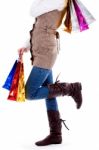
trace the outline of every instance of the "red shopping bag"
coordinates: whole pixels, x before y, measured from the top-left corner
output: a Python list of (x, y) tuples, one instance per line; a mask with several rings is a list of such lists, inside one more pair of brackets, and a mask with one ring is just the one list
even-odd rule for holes
[(8, 100), (19, 101), (25, 101), (25, 92), (24, 77), (24, 68), (23, 63), (22, 63), (19, 61), (18, 60), (15, 73), (12, 81), (11, 88), (9, 93)]

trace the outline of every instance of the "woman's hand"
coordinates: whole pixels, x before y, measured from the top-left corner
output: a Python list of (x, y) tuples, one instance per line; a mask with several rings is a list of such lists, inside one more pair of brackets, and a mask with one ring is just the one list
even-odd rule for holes
[(19, 61), (22, 62), (22, 59), (23, 53), (28, 51), (28, 48), (23, 47), (18, 49)]
[(18, 49), (18, 53), (19, 55), (23, 55), (23, 53), (28, 51), (28, 48), (24, 47)]
[(23, 55), (24, 49), (26, 48), (23, 47), (18, 49), (18, 53), (19, 55)]

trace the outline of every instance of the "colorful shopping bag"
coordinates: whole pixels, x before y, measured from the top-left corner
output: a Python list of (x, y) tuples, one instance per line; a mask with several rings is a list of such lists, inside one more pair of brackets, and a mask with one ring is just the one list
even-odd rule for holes
[(78, 20), (79, 26), (80, 31), (85, 31), (83, 30), (89, 29), (87, 21), (84, 16), (80, 8), (80, 5), (77, 4), (76, 0), (73, 0), (73, 2), (76, 14)]
[(79, 32), (89, 29), (89, 24), (95, 21), (95, 19), (88, 10), (80, 1), (81, 0), (68, 0), (67, 6), (66, 10), (67, 8), (67, 15), (64, 23), (66, 28), (65, 27), (65, 31), (69, 32), (70, 33), (73, 31), (81, 31)]
[(8, 99), (13, 100), (15, 100), (16, 102), (18, 89), (19, 78), (20, 70), (21, 62), (17, 62), (17, 65), (15, 73), (12, 81), (11, 88), (9, 94)]
[(25, 89), (24, 76), (24, 67), (22, 62), (21, 64), (19, 78), (18, 89), (17, 96), (17, 100), (18, 102), (22, 102), (25, 101)]
[(7, 78), (3, 86), (2, 87), (8, 90), (10, 90), (12, 82), (15, 72), (17, 64), (17, 60), (16, 60), (8, 76), (7, 77)]
[(23, 63), (22, 63), (19, 61), (18, 60), (15, 73), (12, 81), (11, 88), (9, 93), (8, 100), (18, 101), (22, 101), (20, 102), (25, 101), (25, 92), (24, 77), (24, 70)]
[(70, 9), (71, 5), (71, 0), (68, 0), (67, 6), (66, 10), (67, 8), (67, 13), (66, 18), (64, 23), (66, 27), (65, 31), (66, 31), (70, 33), (72, 29), (71, 15)]

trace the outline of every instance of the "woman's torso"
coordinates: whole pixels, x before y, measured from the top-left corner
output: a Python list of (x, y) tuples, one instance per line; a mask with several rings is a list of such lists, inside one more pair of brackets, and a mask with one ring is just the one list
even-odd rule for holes
[(35, 26), (32, 33), (32, 49), (34, 57), (34, 63), (37, 67), (38, 66), (46, 68), (52, 68), (53, 65), (56, 59), (56, 57), (58, 53), (57, 41), (56, 36), (56, 31), (59, 26), (60, 26), (62, 18), (62, 11), (55, 10), (50, 12), (49, 12), (39, 16), (39, 17), (36, 18), (36, 21)]
[(36, 20), (35, 26), (33, 32), (33, 37), (32, 39), (33, 45), (41, 46), (45, 46), (45, 47), (50, 45), (50, 44), (54, 45), (52, 44), (56, 45), (56, 31), (59, 26), (61, 22), (62, 14), (62, 12), (57, 10), (56, 10), (49, 12), (42, 15), (38, 17), (37, 18), (37, 22)]

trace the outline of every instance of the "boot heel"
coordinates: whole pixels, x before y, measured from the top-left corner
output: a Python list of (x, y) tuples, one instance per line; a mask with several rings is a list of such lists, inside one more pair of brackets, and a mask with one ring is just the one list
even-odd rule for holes
[(82, 87), (81, 83), (77, 82), (72, 84), (71, 85), (70, 92), (70, 96), (72, 96), (72, 97), (76, 103), (77, 109), (79, 109), (81, 107), (82, 103), (82, 92), (81, 94)]

